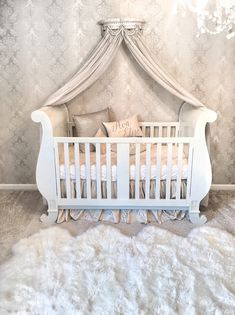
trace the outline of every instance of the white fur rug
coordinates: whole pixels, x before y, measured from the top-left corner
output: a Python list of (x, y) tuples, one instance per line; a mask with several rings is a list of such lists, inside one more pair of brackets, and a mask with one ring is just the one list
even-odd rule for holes
[(167, 314), (171, 315), (176, 314), (194, 315), (199, 314), (231, 315), (235, 313), (235, 237), (224, 231), (208, 227), (195, 228), (186, 239), (159, 228), (148, 226), (143, 229), (138, 236), (130, 238), (120, 233), (117, 229), (105, 225), (101, 225), (77, 237), (71, 236), (66, 230), (56, 227), (43, 230), (27, 239), (22, 240), (13, 247), (14, 256), (0, 268), (0, 314), (37, 315), (80, 315), (93, 314), (97, 315), (138, 314)]

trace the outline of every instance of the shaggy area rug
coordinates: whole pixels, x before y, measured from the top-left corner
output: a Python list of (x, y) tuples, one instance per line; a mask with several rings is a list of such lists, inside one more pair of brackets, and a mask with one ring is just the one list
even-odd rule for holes
[(218, 229), (207, 227), (196, 228), (185, 239), (160, 228), (151, 226), (145, 227), (136, 237), (127, 237), (116, 229), (105, 225), (101, 225), (75, 237), (71, 236), (68, 231), (57, 227), (46, 229), (16, 244), (13, 249), (13, 257), (0, 267), (0, 314), (37, 315), (79, 315), (94, 314), (99, 315), (136, 314), (170, 314), (182, 314), (189, 315), (204, 314), (226, 315), (235, 314), (235, 237), (228, 233)]

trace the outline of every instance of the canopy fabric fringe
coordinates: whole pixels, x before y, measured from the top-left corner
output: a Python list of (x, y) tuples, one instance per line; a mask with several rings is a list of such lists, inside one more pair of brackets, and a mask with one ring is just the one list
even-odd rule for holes
[(137, 62), (148, 74), (152, 78), (159, 84), (175, 96), (187, 103), (197, 107), (202, 107), (206, 106), (182, 87), (155, 59), (145, 43), (143, 39), (142, 28), (138, 22), (129, 27), (127, 23), (119, 21), (121, 22), (115, 24), (115, 28), (110, 27), (107, 22), (104, 29), (103, 27), (103, 36), (102, 38), (87, 61), (67, 83), (48, 98), (44, 105), (47, 106), (58, 105), (66, 103), (70, 101), (89, 87), (104, 73), (116, 55), (120, 45), (123, 41)]

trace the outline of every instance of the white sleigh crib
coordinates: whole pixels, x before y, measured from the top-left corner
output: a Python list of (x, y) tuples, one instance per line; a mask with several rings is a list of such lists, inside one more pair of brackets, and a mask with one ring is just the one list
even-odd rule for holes
[[(131, 209), (178, 210), (188, 211), (189, 219), (196, 224), (203, 224), (206, 220), (206, 216), (200, 215), (199, 206), (201, 201), (207, 195), (210, 188), (212, 177), (211, 167), (206, 138), (206, 127), (208, 122), (213, 122), (216, 118), (216, 113), (206, 108), (196, 108), (187, 104), (182, 106), (178, 122), (141, 122), (141, 126), (144, 136), (140, 138), (84, 138), (67, 136), (69, 127), (66, 106), (46, 106), (32, 113), (32, 119), (36, 122), (40, 122), (42, 127), (42, 135), (36, 173), (37, 186), (43, 197), (48, 201), (48, 215), (42, 215), (41, 220), (45, 222), (55, 222), (57, 218), (59, 209)], [(101, 155), (100, 144), (105, 144), (106, 152)], [(85, 144), (85, 152), (81, 153), (79, 149), (80, 144)], [(90, 144), (95, 144), (96, 152), (90, 152)], [(135, 148), (134, 154), (130, 154), (130, 145)], [(115, 146), (116, 150), (111, 150)], [(145, 146), (144, 150), (140, 149)]]
[[(36, 122), (40, 122), (42, 127), (41, 145), (37, 164), (36, 179), (38, 188), (48, 205), (48, 216), (44, 214), (41, 218), (44, 221), (55, 222), (60, 209), (130, 209), (181, 210), (188, 211), (190, 220), (194, 223), (200, 224), (206, 221), (205, 216), (200, 216), (199, 205), (210, 189), (212, 177), (211, 166), (206, 138), (207, 124), (216, 120), (216, 113), (208, 108), (187, 91), (171, 76), (164, 69), (153, 56), (144, 42), (142, 34), (145, 22), (134, 19), (120, 20), (119, 18), (100, 22), (103, 36), (90, 57), (68, 82), (57, 91), (51, 95), (42, 108), (32, 113), (32, 119)], [(85, 138), (68, 136), (68, 131), (71, 126), (65, 104), (76, 97), (94, 83), (104, 72), (108, 67), (123, 42), (136, 61), (149, 76), (168, 91), (184, 102), (180, 110), (178, 122), (161, 123), (157, 122), (142, 122), (141, 127), (145, 137), (139, 138)], [(81, 154), (78, 147), (85, 144), (85, 153)], [(101, 154), (101, 144), (105, 144), (106, 148), (105, 154)], [(96, 148), (95, 153), (90, 151), (90, 144), (94, 144)], [(130, 154), (130, 147), (135, 150), (134, 154)]]

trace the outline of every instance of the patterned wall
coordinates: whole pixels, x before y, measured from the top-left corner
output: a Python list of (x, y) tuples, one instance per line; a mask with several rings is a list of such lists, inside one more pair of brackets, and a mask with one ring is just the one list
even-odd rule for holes
[[(201, 100), (218, 113), (218, 121), (212, 125), (212, 158), (214, 174), (213, 183), (235, 183), (235, 82), (234, 78), (235, 68), (235, 39), (228, 41), (224, 36), (195, 38), (196, 27), (194, 18), (189, 15), (184, 18), (173, 14), (173, 0), (147, 0), (68, 0), (0, 0), (0, 127), (0, 183), (34, 183), (36, 159), (39, 147), (39, 126), (30, 121), (30, 112), (40, 107), (44, 100), (70, 77), (95, 45), (100, 37), (100, 29), (96, 22), (104, 18), (128, 16), (145, 19), (147, 23), (144, 33), (147, 42), (157, 58), (178, 80), (185, 87)], [(70, 107), (72, 111), (81, 112), (92, 111), (111, 106), (115, 116), (121, 118), (137, 112), (141, 119), (176, 120), (179, 101), (157, 85), (137, 66), (132, 58), (127, 58), (128, 52), (123, 47), (109, 69), (97, 83), (72, 102)]]

